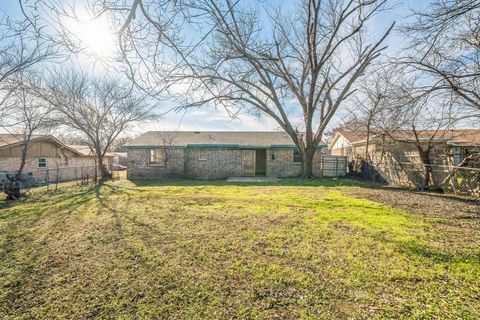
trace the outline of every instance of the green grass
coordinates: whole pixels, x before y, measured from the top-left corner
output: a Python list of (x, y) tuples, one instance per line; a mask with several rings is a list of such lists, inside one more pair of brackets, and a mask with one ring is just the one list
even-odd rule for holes
[(277, 185), (226, 185), (222, 182), (183, 181), (163, 184), (153, 181), (134, 184), (124, 181), (110, 183), (99, 188), (65, 188), (51, 195), (35, 194), (30, 198), (0, 209), (0, 318), (29, 318), (202, 319), (267, 319), (396, 318), (448, 318), (479, 319), (480, 312), (480, 230), (465, 236), (459, 231), (452, 233), (440, 227), (445, 221), (411, 214), (370, 201), (348, 196), (348, 188), (360, 188), (361, 183), (345, 180), (324, 180), (308, 181), (288, 180)]

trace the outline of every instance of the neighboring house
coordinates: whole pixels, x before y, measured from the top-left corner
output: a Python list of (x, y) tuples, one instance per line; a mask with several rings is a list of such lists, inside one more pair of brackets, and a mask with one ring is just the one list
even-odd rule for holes
[(349, 158), (353, 157), (353, 152), (352, 143), (360, 140), (365, 139), (366, 135), (363, 131), (352, 131), (340, 129), (334, 131), (334, 135), (332, 140), (330, 143), (328, 148), (331, 154), (331, 155), (342, 156), (346, 156)]
[[(428, 130), (418, 131), (419, 141), (427, 143), (430, 141), (433, 146), (432, 155), (432, 164), (445, 165), (460, 165), (469, 155), (480, 152), (480, 130), (442, 130), (436, 131)], [(420, 157), (415, 144), (415, 136), (412, 131), (402, 130), (397, 130), (389, 133), (388, 135), (373, 131), (370, 135), (369, 142), (369, 157), (372, 162), (379, 162), (387, 160), (392, 160), (396, 162), (405, 162), (420, 163)], [(329, 147), (332, 155), (344, 155), (348, 157), (350, 161), (366, 158), (366, 147), (367, 145), (366, 132), (361, 131), (337, 130)]]
[[(35, 178), (42, 180), (56, 180), (63, 181), (72, 180), (88, 173), (93, 177), (95, 164), (95, 157), (88, 146), (71, 145), (67, 145), (51, 135), (32, 135), (27, 153), (27, 158), (23, 172), (27, 175), (30, 171)], [(22, 135), (8, 134), (0, 134), (0, 171), (14, 172), (19, 169), (21, 159), (23, 139)], [(110, 167), (111, 159), (111, 155), (106, 155), (106, 164)]]
[[(152, 131), (141, 135), (125, 145), (128, 151), (128, 179), (139, 179), (160, 178), (168, 176), (176, 176), (189, 178), (212, 179), (220, 179), (235, 176), (296, 177), (302, 174), (302, 159), (296, 147), (289, 136), (282, 132), (227, 132), (213, 131), (209, 132), (197, 131)], [(318, 148), (314, 160), (314, 175), (322, 175), (321, 167), (322, 149), (325, 145), (321, 144)]]
[[(386, 181), (393, 184), (410, 186), (423, 187), (425, 179), (425, 168), (417, 146), (419, 145), (413, 132), (404, 130), (391, 131), (388, 135), (378, 132), (371, 132), (368, 145), (368, 160), (369, 166), (365, 165), (367, 146), (366, 132), (338, 130), (329, 146), (332, 154), (341, 154), (347, 156), (350, 163), (350, 170), (375, 180)], [(435, 188), (444, 185), (452, 170), (452, 166), (456, 166), (480, 168), (480, 130), (450, 130), (436, 131), (426, 130), (417, 132), (420, 145), (424, 151), (428, 145), (432, 146), (429, 157), (432, 175), (429, 184)]]

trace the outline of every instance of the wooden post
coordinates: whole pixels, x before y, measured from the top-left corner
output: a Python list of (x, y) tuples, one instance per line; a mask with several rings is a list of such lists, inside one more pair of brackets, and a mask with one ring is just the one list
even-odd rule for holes
[(338, 177), (338, 157), (335, 157), (335, 177)]
[(324, 170), (325, 158), (322, 154), (321, 159), (321, 178), (325, 177), (324, 176)]
[(47, 184), (47, 191), (49, 191), (49, 169), (46, 170), (46, 175), (45, 180)]

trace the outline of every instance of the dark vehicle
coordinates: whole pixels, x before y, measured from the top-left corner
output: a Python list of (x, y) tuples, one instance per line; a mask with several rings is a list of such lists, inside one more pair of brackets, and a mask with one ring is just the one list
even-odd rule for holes
[[(19, 185), (20, 189), (30, 188), (35, 187), (37, 187), (41, 185), (35, 178), (31, 173), (23, 174), (23, 172), (20, 176), (20, 181)], [(9, 179), (13, 179), (14, 175), (15, 177), (15, 172), (0, 171), (0, 190), (4, 191), (5, 190), (5, 186), (9, 183)]]

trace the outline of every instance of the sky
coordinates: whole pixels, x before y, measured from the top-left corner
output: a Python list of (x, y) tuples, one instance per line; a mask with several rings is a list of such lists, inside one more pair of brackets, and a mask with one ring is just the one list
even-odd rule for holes
[[(221, 108), (203, 107), (177, 113), (170, 112), (158, 120), (140, 124), (131, 130), (129, 134), (134, 135), (149, 130), (202, 130), (271, 131), (280, 130), (279, 125), (269, 118), (264, 116), (259, 117), (251, 114), (240, 114), (235, 120), (229, 117), (226, 111)], [(411, 9), (420, 10), (428, 6), (428, 0), (397, 0), (389, 2), (391, 9), (376, 16), (370, 25), (373, 36), (378, 38), (394, 20), (397, 25), (407, 24), (411, 19)], [(98, 30), (108, 28), (108, 22), (101, 21), (85, 27), (71, 24), (76, 35), (91, 42), (86, 44), (92, 46), (95, 50), (107, 53), (112, 50), (109, 35), (101, 37), (94, 41), (89, 40), (88, 34), (94, 33)], [(385, 42), (389, 47), (386, 54), (392, 55), (404, 45), (404, 39), (398, 31), (394, 31)], [(0, 13), (15, 17), (20, 14), (20, 8), (17, 0), (0, 0)], [(80, 56), (74, 59), (74, 63), (87, 68), (91, 68), (92, 61), (87, 58)], [(330, 124), (328, 129), (333, 128), (341, 122), (344, 114), (341, 110)], [(169, 109), (169, 105), (174, 103), (167, 100), (160, 103), (157, 107), (162, 110)], [(288, 0), (270, 0), (280, 4)]]

